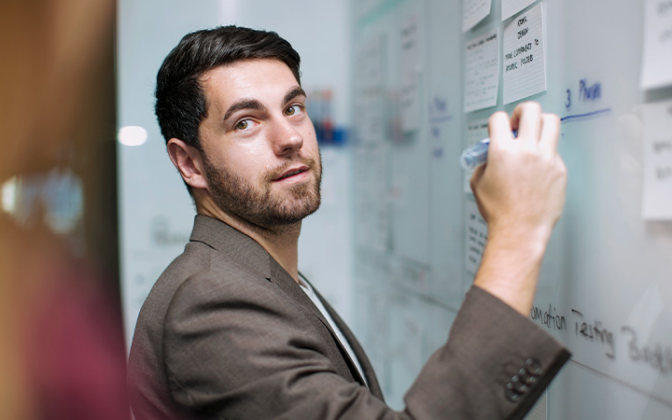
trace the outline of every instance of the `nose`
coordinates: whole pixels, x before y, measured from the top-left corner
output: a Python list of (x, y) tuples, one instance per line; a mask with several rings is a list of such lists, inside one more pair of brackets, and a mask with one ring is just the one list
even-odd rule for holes
[(290, 155), (300, 150), (303, 144), (303, 138), (301, 134), (293, 124), (283, 117), (274, 125), (272, 142), (275, 154), (279, 156)]

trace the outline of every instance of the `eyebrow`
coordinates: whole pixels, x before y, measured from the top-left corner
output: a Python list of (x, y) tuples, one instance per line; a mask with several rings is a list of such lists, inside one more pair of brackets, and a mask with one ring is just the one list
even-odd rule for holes
[[(229, 119), (234, 113), (241, 110), (250, 109), (262, 111), (266, 111), (266, 107), (259, 101), (255, 99), (243, 99), (229, 106), (226, 112), (223, 119), (225, 121)], [(283, 104), (288, 102), (299, 96), (307, 96), (304, 90), (300, 87), (295, 87), (286, 94), (283, 100)]]
[(224, 121), (228, 120), (232, 114), (240, 110), (249, 109), (264, 111), (267, 109), (262, 103), (255, 99), (243, 99), (231, 105), (227, 110), (224, 116)]
[(304, 90), (300, 87), (296, 87), (290, 91), (286, 94), (284, 98), (283, 103), (284, 104), (290, 101), (299, 96), (303, 96), (305, 97), (307, 96)]

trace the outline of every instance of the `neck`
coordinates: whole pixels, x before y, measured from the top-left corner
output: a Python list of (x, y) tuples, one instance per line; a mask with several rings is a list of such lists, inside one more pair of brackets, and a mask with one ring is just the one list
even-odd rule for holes
[(197, 204), (197, 213), (217, 219), (225, 223), (248, 236), (261, 245), (292, 277), (298, 283), (300, 283), (298, 275), (298, 240), (301, 228), (301, 221), (294, 224), (270, 227), (270, 228), (257, 225), (222, 210), (209, 200), (205, 202)]

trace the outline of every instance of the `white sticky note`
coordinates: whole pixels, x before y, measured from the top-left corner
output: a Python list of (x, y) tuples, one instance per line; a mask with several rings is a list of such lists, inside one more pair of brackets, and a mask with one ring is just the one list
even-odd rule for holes
[[(481, 119), (468, 121), (466, 125), (466, 133), (467, 147), (473, 146), (475, 144), (488, 137), (488, 118), (483, 118)], [(464, 171), (465, 175), (464, 182), (464, 193), (471, 193), (470, 179), (473, 174), (473, 170)]]
[(357, 96), (356, 102), (356, 113), (354, 117), (356, 124), (355, 130), (359, 141), (363, 143), (373, 143), (382, 142), (384, 138), (385, 121), (384, 120), (384, 103), (379, 95), (374, 93), (363, 93)]
[(491, 8), (492, 0), (463, 0), (463, 31), (466, 31), (472, 28), (490, 14)]
[(544, 20), (541, 3), (526, 12), (515, 17), (504, 29), (503, 52), (503, 103), (506, 104), (517, 101), (546, 90), (546, 70), (544, 44)]
[(402, 74), (400, 98), (401, 126), (404, 132), (412, 131), (418, 129), (420, 121), (419, 87), (420, 57), (420, 35), (419, 37), (420, 25), (419, 20), (417, 15), (413, 14), (406, 17), (402, 24), (400, 37), (401, 45), (401, 64)]
[(488, 237), (488, 233), (487, 224), (480, 214), (477, 205), (473, 200), (465, 200), (466, 234), (465, 242), (466, 246), (465, 253), (465, 270), (473, 279), (480, 265), (485, 247)]
[(644, 151), (643, 180), (644, 184), (643, 189), (642, 215), (643, 219), (664, 220), (672, 220), (672, 101), (663, 102), (646, 104), (641, 107), (641, 112), (643, 123)]
[(497, 104), (499, 84), (499, 32), (498, 28), (494, 28), (486, 34), (466, 41), (465, 62), (464, 112), (469, 112), (494, 106)]
[(536, 0), (502, 0), (502, 22), (535, 2)]
[(376, 89), (382, 86), (384, 77), (383, 75), (385, 66), (384, 60), (385, 44), (383, 36), (377, 36), (363, 42), (357, 52), (358, 67), (357, 80), (362, 90), (369, 90)]
[(663, 87), (668, 85), (672, 85), (672, 1), (668, 0), (647, 0), (645, 6), (644, 41), (644, 46), (640, 86), (644, 89), (649, 89)]

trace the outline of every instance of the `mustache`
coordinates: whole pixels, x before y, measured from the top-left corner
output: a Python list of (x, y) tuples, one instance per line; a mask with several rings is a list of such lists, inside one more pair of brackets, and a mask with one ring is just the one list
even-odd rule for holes
[(304, 165), (311, 170), (316, 168), (317, 162), (314, 158), (310, 157), (300, 157), (287, 162), (275, 168), (268, 171), (264, 177), (265, 181), (270, 182), (278, 178), (284, 174), (289, 168), (293, 166)]

